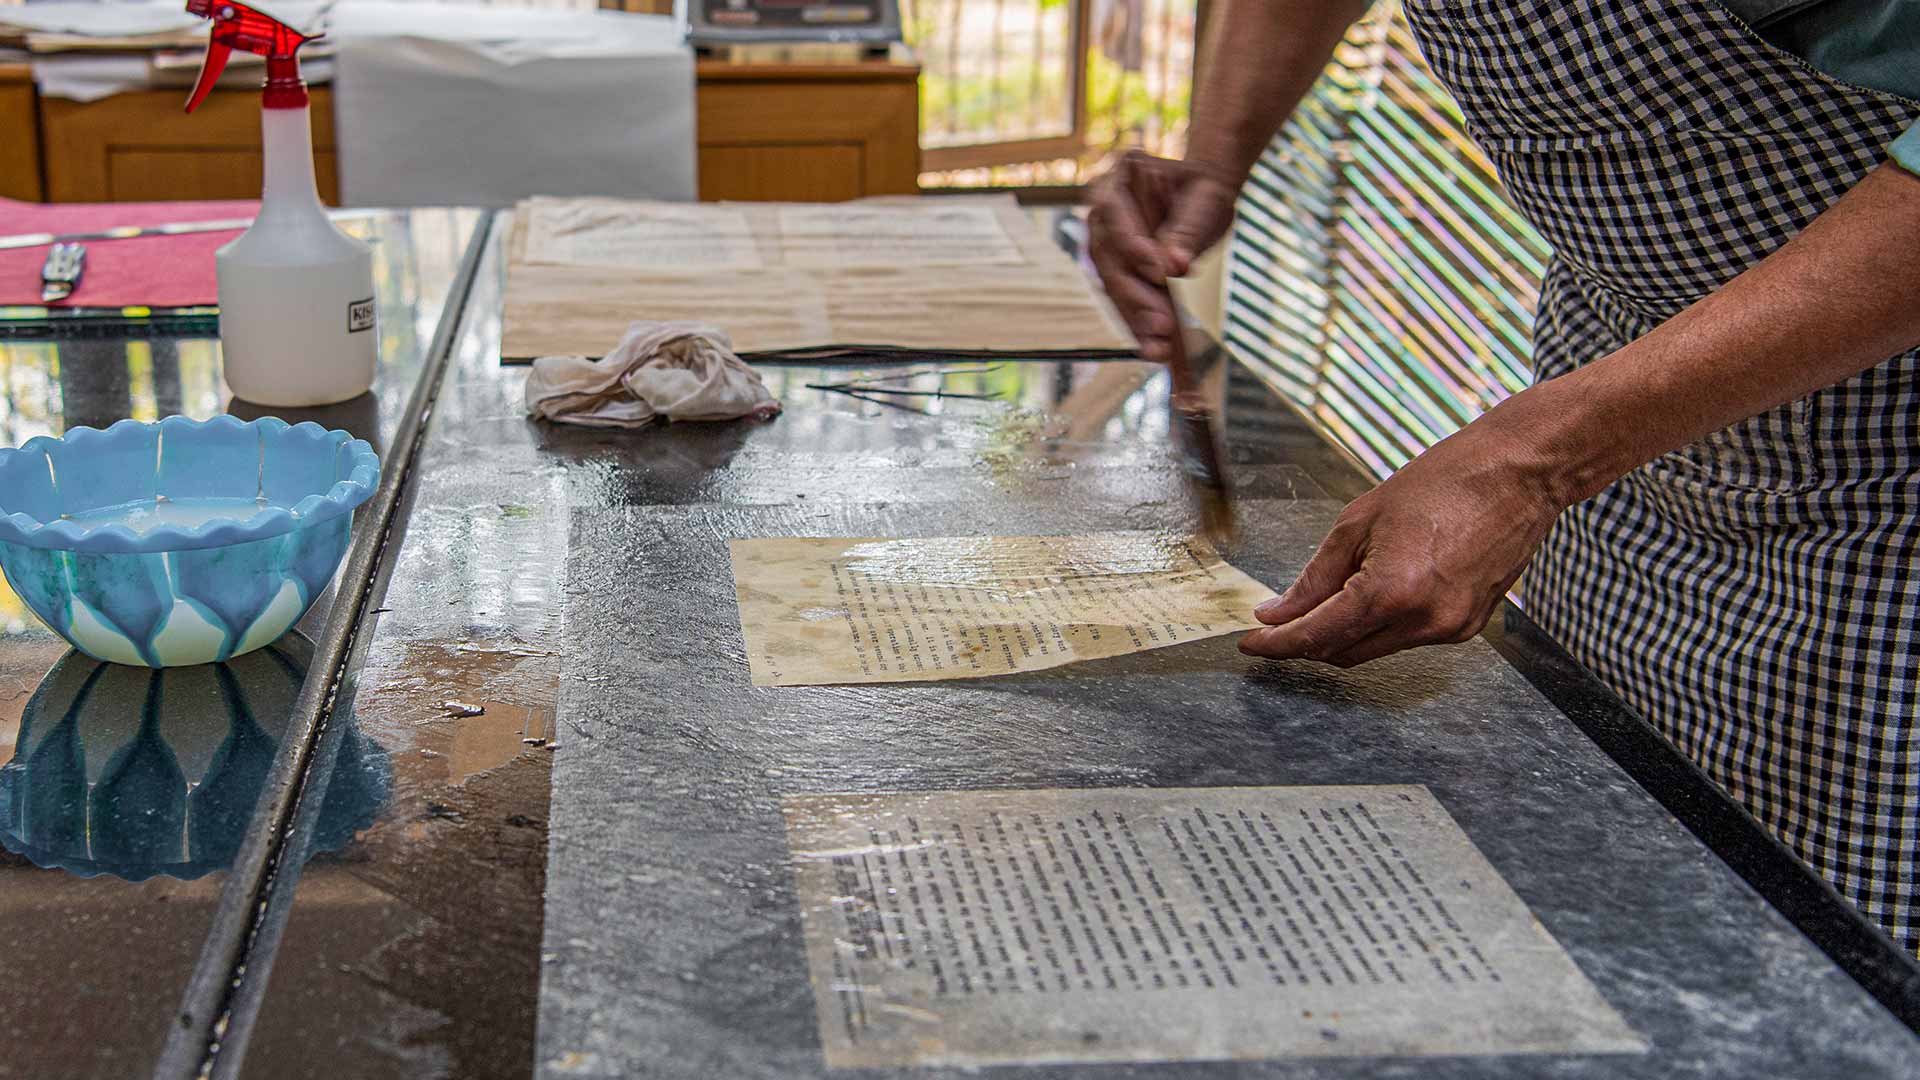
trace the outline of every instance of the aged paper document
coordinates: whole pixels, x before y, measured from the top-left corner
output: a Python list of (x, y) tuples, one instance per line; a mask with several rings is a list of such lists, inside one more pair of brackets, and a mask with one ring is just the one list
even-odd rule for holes
[(538, 199), (526, 203), (527, 233), (525, 256), (527, 263), (662, 270), (759, 269), (763, 264), (746, 216), (736, 209), (683, 204), (602, 199)]
[(937, 680), (1001, 675), (1163, 647), (1257, 627), (1251, 610), (1275, 593), (1228, 564), (1202, 540), (1156, 533), (1126, 532), (1077, 536), (884, 539), (743, 539), (729, 543), (752, 681), (756, 685), (807, 685)]
[(779, 232), (786, 265), (800, 267), (834, 267), (912, 265), (1018, 265), (1026, 261), (992, 207), (975, 202), (947, 205), (937, 200), (925, 206), (890, 204), (783, 205), (779, 214)]
[(1387, 786), (985, 791), (799, 796), (783, 800), (821, 1041), (830, 1068), (1532, 1053), (1638, 1053), (1646, 1049), (1425, 787)]
[(1111, 306), (1079, 265), (1044, 234), (1031, 216), (1008, 197), (911, 197), (828, 204), (724, 203), (685, 204), (612, 199), (531, 199), (517, 206), (509, 239), (502, 356), (515, 360), (555, 354), (605, 355), (635, 320), (693, 320), (721, 326), (748, 360), (834, 347), (1106, 357), (1131, 357), (1135, 345)]

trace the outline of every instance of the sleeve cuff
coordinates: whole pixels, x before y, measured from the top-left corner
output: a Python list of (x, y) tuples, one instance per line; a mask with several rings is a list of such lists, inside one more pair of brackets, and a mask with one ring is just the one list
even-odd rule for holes
[(1920, 175), (1920, 122), (1907, 129), (1905, 133), (1894, 141), (1890, 148), (1891, 159), (1910, 172)]

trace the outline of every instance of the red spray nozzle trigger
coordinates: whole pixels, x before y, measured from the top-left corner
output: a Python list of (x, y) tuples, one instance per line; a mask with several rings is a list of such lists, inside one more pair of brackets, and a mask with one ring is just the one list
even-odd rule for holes
[[(234, 48), (268, 58), (267, 105), (305, 105), (306, 94), (298, 75), (297, 50), (319, 35), (306, 36), (267, 14), (236, 0), (186, 0), (186, 11), (213, 21), (208, 48), (200, 74), (185, 107), (190, 113), (202, 103), (222, 73)], [(288, 100), (275, 101), (276, 92)]]

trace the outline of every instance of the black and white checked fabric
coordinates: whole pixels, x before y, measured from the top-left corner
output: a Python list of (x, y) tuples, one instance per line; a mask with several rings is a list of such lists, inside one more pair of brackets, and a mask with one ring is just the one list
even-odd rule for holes
[[(1741, 423), (1639, 469), (1561, 518), (1526, 574), (1528, 612), (1908, 949), (1920, 948), (1920, 351), (1896, 357), (1844, 383)], [(1453, 94), (1517, 204), (1555, 249), (1535, 328), (1535, 377), (1547, 379), (1629, 343), (1776, 249), (1885, 158), (1885, 147), (1920, 115), (1920, 103), (1842, 83), (1771, 47), (1714, 0), (1405, 0), (1409, 21), (1432, 68)]]

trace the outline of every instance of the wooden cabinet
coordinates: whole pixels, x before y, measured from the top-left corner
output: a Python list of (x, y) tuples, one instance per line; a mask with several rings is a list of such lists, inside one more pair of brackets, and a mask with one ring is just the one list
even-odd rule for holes
[(0, 197), (32, 201), (44, 199), (35, 95), (30, 69), (26, 64), (0, 64)]
[(913, 193), (918, 191), (918, 65), (883, 61), (841, 65), (738, 65), (706, 60), (698, 64), (697, 123), (699, 190), (701, 199), (831, 201), (872, 195)]
[[(916, 192), (919, 167), (917, 64), (887, 60), (835, 65), (699, 63), (696, 97), (699, 191), (702, 199), (821, 201)], [(235, 198), (257, 196), (261, 165), (257, 92), (245, 89), (217, 89), (192, 117), (183, 113), (184, 90), (128, 92), (90, 103), (43, 98), (35, 111), (30, 82), (9, 82), (0, 70), (0, 194), (57, 201), (140, 201)], [(332, 203), (338, 194), (332, 102), (326, 86), (312, 93), (316, 171), (321, 197)], [(41, 148), (41, 161), (26, 164), (13, 147)]]
[[(40, 107), (47, 198), (51, 201), (144, 201), (257, 198), (262, 168), (259, 97), (255, 90), (216, 90), (192, 116), (184, 112), (185, 93), (174, 89), (122, 93), (91, 103), (45, 98)], [(323, 200), (335, 203), (338, 191), (331, 96), (324, 86), (311, 91), (316, 181)]]

